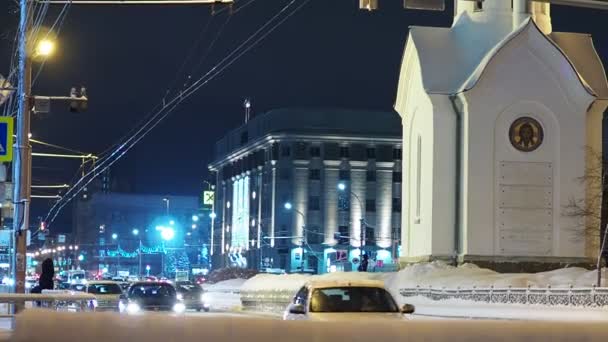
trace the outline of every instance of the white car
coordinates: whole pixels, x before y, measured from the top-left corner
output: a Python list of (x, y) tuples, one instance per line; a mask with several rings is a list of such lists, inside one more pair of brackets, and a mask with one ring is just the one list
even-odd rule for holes
[(391, 294), (385, 289), (383, 283), (379, 281), (362, 280), (354, 281), (318, 281), (308, 283), (299, 290), (294, 297), (292, 302), (284, 312), (283, 319), (290, 320), (340, 321), (345, 320), (349, 321), (362, 319), (371, 320), (378, 319), (382, 320), (391, 319), (406, 320), (406, 314), (412, 314), (415, 309), (413, 305), (407, 304), (399, 308)]
[(96, 299), (91, 303), (95, 310), (96, 311), (119, 311), (119, 305), (120, 297), (123, 293), (122, 289), (118, 283), (113, 281), (90, 281), (86, 287), (86, 292), (95, 295)]

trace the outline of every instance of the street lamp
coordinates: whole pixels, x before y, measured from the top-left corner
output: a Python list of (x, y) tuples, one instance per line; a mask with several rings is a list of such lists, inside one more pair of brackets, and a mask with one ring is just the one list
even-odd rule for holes
[[(364, 252), (365, 234), (366, 226), (366, 222), (364, 218), (365, 208), (361, 200), (357, 194), (351, 190), (349, 190), (349, 192), (357, 201), (359, 205), (360, 209), (361, 216), (360, 219), (360, 241), (361, 257), (363, 256)], [(339, 191), (343, 191), (347, 190), (347, 187), (345, 183), (339, 183), (338, 186)]]
[(162, 201), (166, 203), (166, 211), (167, 215), (169, 215), (170, 207), (170, 199), (167, 197), (163, 198)]
[(301, 250), (302, 251), (301, 258), (301, 271), (304, 272), (305, 261), (304, 260), (304, 246), (306, 242), (306, 235), (305, 220), (305, 216), (302, 212), (297, 209), (293, 208), (293, 206), (291, 202), (286, 202), (283, 207), (287, 210), (292, 210), (296, 213), (302, 217), (302, 240), (301, 245), (302, 243)]
[(118, 236), (116, 233), (113, 233), (111, 237), (112, 237), (113, 240), (116, 240)]
[(34, 57), (47, 57), (52, 55), (55, 49), (55, 43), (51, 40), (47, 39), (43, 39), (37, 43), (34, 53)]
[(197, 215), (193, 215), (192, 217), (192, 221), (194, 222), (198, 222), (199, 220), (199, 216)]
[(132, 231), (132, 233), (134, 236), (138, 236), (139, 234), (139, 230), (136, 228), (135, 227)]
[(213, 213), (210, 213), (209, 217), (212, 219), (215, 219), (217, 216), (215, 212), (211, 212)]
[(165, 241), (169, 241), (173, 239), (175, 235), (175, 231), (173, 228), (169, 227), (163, 227), (161, 230), (161, 236)]
[[(141, 277), (142, 256), (142, 245), (141, 238), (139, 238), (138, 255), (139, 262), (138, 265), (138, 276)], [(139, 229), (135, 228), (132, 230), (132, 234), (135, 236), (139, 236)]]

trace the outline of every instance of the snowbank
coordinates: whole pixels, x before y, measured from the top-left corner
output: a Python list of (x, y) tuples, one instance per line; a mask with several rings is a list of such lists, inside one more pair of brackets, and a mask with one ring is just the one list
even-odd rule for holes
[[(572, 286), (577, 287), (589, 287), (594, 284), (597, 276), (596, 271), (590, 271), (579, 267), (565, 268), (551, 271), (532, 274), (526, 273), (507, 273), (503, 274), (487, 269), (480, 268), (471, 264), (467, 264), (457, 267), (450, 266), (440, 262), (410, 265), (386, 278), (386, 285), (391, 291), (396, 293), (400, 288), (412, 288), (418, 286), (429, 287), (463, 288), (482, 287), (515, 287), (519, 288), (532, 287), (545, 287), (550, 286), (555, 288)], [(604, 283), (605, 281), (605, 268), (604, 270)]]
[(236, 278), (218, 282), (218, 283), (207, 285), (203, 285), (204, 289), (209, 292), (239, 292), (242, 286), (247, 280), (247, 279)]
[(604, 341), (608, 340), (608, 331), (602, 322), (533, 322), (458, 320), (441, 321), (439, 330), (437, 321), (424, 320), (398, 321), (372, 321), (361, 320), (347, 326), (342, 322), (325, 322), (283, 321), (272, 319), (237, 317), (214, 317), (206, 315), (195, 317), (178, 317), (163, 315), (126, 316), (106, 313), (71, 314), (28, 310), (18, 317), (16, 331), (11, 341), (18, 342), (76, 341), (98, 342), (128, 342), (137, 341), (156, 342), (179, 341), (187, 342), (203, 340), (221, 342), (247, 341), (252, 342), (285, 341), (296, 342), (330, 341), (375, 342), (416, 341), (432, 341), (436, 342), (451, 341)]

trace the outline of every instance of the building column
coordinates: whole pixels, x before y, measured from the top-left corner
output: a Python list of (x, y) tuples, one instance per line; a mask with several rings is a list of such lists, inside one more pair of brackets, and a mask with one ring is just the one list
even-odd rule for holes
[(392, 236), (392, 209), (393, 187), (393, 179), (392, 177), (394, 162), (376, 162), (376, 190), (377, 194), (376, 199), (376, 226), (376, 246), (383, 248), (387, 248), (391, 246)]
[(366, 171), (367, 162), (361, 162), (351, 161), (350, 184), (350, 189), (351, 193), (350, 198), (350, 212), (351, 216), (350, 220), (351, 222), (350, 237), (351, 245), (355, 247), (359, 247), (362, 245), (361, 236), (361, 219), (365, 217), (366, 187)]
[(324, 228), (323, 233), (325, 234), (324, 239), (324, 244), (330, 245), (334, 245), (338, 242), (334, 239), (334, 235), (337, 231), (338, 227), (338, 197), (339, 169), (340, 161), (330, 161), (326, 160), (324, 163), (324, 209)]
[(270, 236), (270, 246), (272, 249), (275, 245), (275, 220), (276, 214), (275, 216), (276, 206), (276, 161), (271, 161), (272, 168), (271, 201), (271, 213)]
[(293, 236), (292, 240), (292, 244), (300, 246), (302, 245), (302, 238), (304, 234), (303, 226), (304, 227), (308, 210), (308, 184), (309, 162), (302, 160), (295, 160), (293, 164), (294, 168), (294, 173), (293, 182), (294, 190), (293, 207), (298, 211), (304, 215), (304, 217), (298, 213), (294, 211), (292, 220), (293, 224), (291, 234)]

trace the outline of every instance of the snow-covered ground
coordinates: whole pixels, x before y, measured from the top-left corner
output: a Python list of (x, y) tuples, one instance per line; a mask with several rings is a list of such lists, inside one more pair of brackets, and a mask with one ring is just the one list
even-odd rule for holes
[[(524, 288), (528, 286), (535, 287), (545, 287), (550, 286), (556, 288), (573, 286), (578, 287), (591, 287), (595, 282), (597, 275), (596, 271), (591, 271), (581, 268), (573, 267), (532, 274), (528, 273), (506, 273), (502, 274), (488, 269), (480, 268), (472, 264), (466, 264), (456, 267), (440, 262), (433, 262), (407, 266), (398, 272), (382, 273), (339, 272), (313, 276), (297, 274), (282, 275), (260, 274), (244, 282), (241, 291), (248, 291), (271, 290), (282, 291), (286, 290), (295, 291), (309, 280), (325, 280), (338, 279), (342, 280), (355, 279), (371, 279), (382, 280), (390, 291), (396, 295), (401, 288), (413, 288), (417, 286), (440, 288), (444, 287), (448, 288), (497, 287), (513, 287)], [(606, 283), (606, 269), (603, 269), (603, 283)]]
[(203, 285), (204, 290), (206, 291), (210, 306), (212, 311), (230, 311), (239, 310), (241, 306), (240, 293), (241, 286), (246, 282), (246, 279), (241, 279), (237, 278), (219, 282), (215, 284)]
[[(424, 297), (404, 297), (399, 294), (399, 290), (405, 288), (426, 287), (455, 289), (460, 288), (487, 288), (491, 286), (502, 288), (510, 286), (514, 288), (545, 288), (550, 285), (552, 288), (583, 287), (589, 288), (596, 280), (597, 272), (574, 267), (533, 274), (524, 273), (512, 274), (502, 274), (470, 264), (454, 267), (441, 262), (410, 265), (396, 273), (379, 273), (339, 272), (315, 276), (298, 274), (280, 275), (260, 274), (244, 282), (240, 292), (250, 300), (255, 300), (256, 294), (278, 297), (287, 298), (298, 290), (302, 285), (311, 280), (352, 279), (372, 279), (384, 281), (387, 288), (401, 304), (411, 303), (416, 305), (418, 314), (423, 315), (468, 318), (527, 319), (551, 320), (555, 319), (584, 320), (608, 320), (608, 308), (581, 308), (515, 304), (493, 304), (460, 300), (434, 301)], [(606, 273), (603, 269), (603, 281), (606, 281)]]

